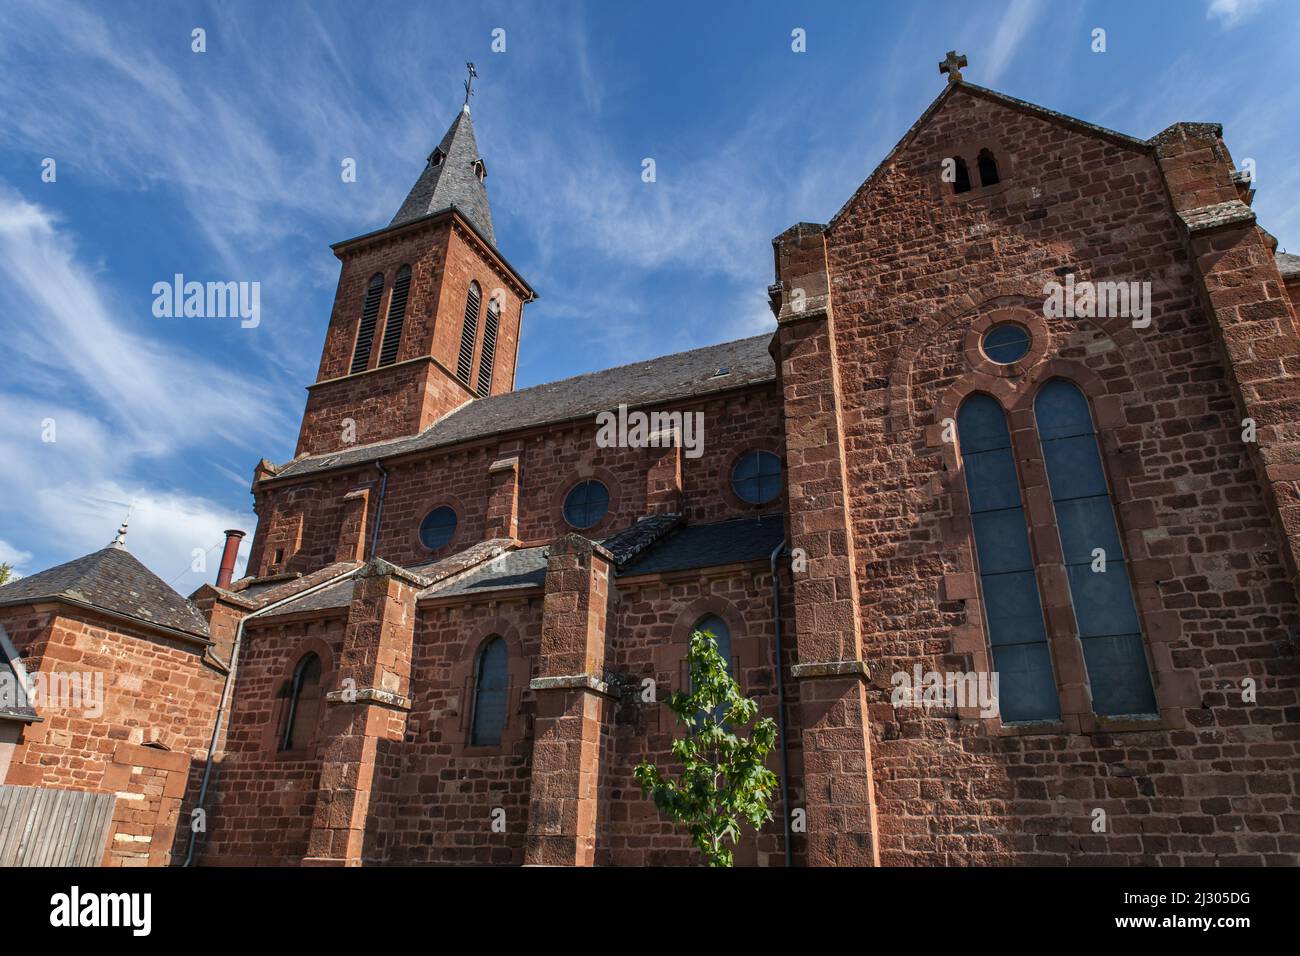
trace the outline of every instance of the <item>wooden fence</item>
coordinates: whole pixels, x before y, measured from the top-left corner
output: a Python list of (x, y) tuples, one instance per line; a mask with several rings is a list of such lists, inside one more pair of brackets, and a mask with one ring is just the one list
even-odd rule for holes
[(29, 866), (99, 866), (103, 858), (116, 800), (115, 794), (32, 787), (0, 785), (0, 867)]

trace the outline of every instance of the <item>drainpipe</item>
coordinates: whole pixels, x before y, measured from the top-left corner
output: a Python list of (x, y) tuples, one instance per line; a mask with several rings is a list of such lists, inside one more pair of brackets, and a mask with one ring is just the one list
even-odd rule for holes
[(785, 866), (790, 867), (792, 863), (789, 791), (789, 762), (786, 730), (780, 598), (777, 562), (787, 546), (783, 539), (770, 554), (770, 563), (772, 582), (772, 608), (775, 639), (775, 662), (778, 705), (778, 720), (781, 762), (781, 780)]
[(375, 465), (382, 476), (373, 531), (369, 558), (374, 558), (376, 555), (378, 536), (380, 528), (388, 478), (388, 473), (379, 460), (375, 460)]
[[(274, 602), (243, 617), (239, 622), (232, 649), (231, 657), (223, 688), (222, 697), (214, 722), (196, 809), (203, 809), (210, 782), (216, 748), (224, 718), (232, 696), (234, 680), (246, 622), (251, 619), (268, 613), (284, 605), (330, 586), (357, 573), (362, 568), (358, 567), (341, 573), (293, 595)], [(198, 833), (191, 827), (188, 849), (183, 867), (191, 867)]]

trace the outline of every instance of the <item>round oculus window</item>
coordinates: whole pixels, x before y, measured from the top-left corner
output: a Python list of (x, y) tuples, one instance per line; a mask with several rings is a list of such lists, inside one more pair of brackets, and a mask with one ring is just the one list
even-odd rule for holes
[(450, 542), (456, 530), (457, 520), (456, 512), (449, 506), (444, 505), (434, 509), (425, 517), (420, 526), (419, 537), (422, 545), (429, 550), (437, 550)]
[(1003, 365), (1008, 365), (1018, 361), (1027, 355), (1030, 347), (1030, 337), (1027, 329), (1018, 324), (1009, 322), (995, 325), (986, 332), (980, 345), (986, 357), (992, 362)]
[(733, 468), (731, 479), (733, 491), (741, 500), (754, 505), (761, 505), (773, 501), (779, 496), (781, 489), (781, 460), (771, 452), (757, 450), (746, 453), (738, 460)]
[(566, 522), (576, 529), (584, 529), (592, 527), (600, 522), (607, 513), (609, 505), (609, 492), (604, 484), (594, 478), (582, 482), (573, 487), (566, 496), (563, 507), (563, 515)]

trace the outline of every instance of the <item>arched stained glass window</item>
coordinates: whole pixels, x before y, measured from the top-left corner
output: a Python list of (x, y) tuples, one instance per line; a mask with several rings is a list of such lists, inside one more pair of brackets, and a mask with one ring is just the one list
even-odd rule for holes
[(508, 658), (506, 642), (500, 637), (491, 637), (480, 651), (475, 670), (475, 688), (471, 744), (478, 746), (499, 745), (505, 724), (508, 687)]
[[(732, 659), (731, 635), (728, 626), (722, 618), (714, 613), (700, 619), (692, 630), (702, 630), (713, 635), (719, 653), (725, 662), (728, 673), (734, 677)], [(715, 721), (721, 722), (725, 714), (724, 708), (720, 706), (714, 712)], [(697, 719), (702, 718), (704, 714), (702, 710)]]
[(1094, 711), (1102, 715), (1156, 714), (1156, 706), (1135, 604), (1090, 410), (1084, 394), (1071, 382), (1055, 379), (1044, 384), (1035, 400), (1036, 423), (1046, 466), (1072, 600), (1092, 692)]
[(319, 712), (320, 700), (321, 663), (316, 653), (308, 653), (298, 662), (289, 689), (289, 699), (280, 742), (280, 750), (284, 751), (304, 749), (310, 743)]
[(987, 629), (994, 669), (998, 675), (1000, 714), (1005, 722), (1059, 718), (1059, 704), (1021, 496), (1005, 414), (993, 397), (977, 393), (962, 405), (957, 418), (960, 451), (968, 491)]

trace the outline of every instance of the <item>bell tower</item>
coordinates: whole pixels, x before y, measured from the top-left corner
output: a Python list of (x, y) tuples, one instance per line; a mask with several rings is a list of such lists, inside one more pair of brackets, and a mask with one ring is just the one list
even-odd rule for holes
[(342, 266), (316, 381), (310, 386), (295, 456), (319, 454), (414, 435), (467, 402), (513, 390), (523, 308), (536, 294), (498, 251), (486, 188), (487, 167), (476, 143), (469, 107), (470, 85), (467, 81), (465, 104), (433, 151), (398, 212), (386, 227), (331, 246)]

